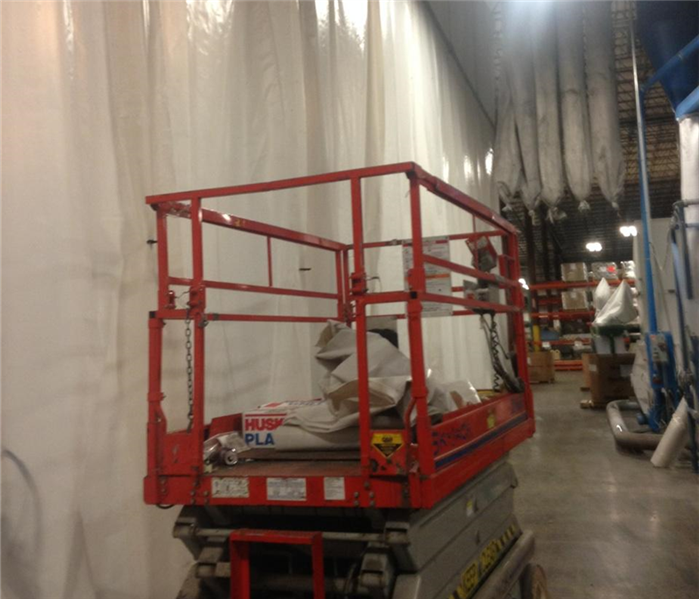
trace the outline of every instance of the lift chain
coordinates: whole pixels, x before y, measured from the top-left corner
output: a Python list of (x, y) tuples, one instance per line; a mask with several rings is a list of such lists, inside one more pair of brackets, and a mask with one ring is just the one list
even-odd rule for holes
[(503, 381), (499, 371), (502, 368), (499, 357), (499, 349), (500, 343), (497, 329), (497, 325), (493, 315), (491, 315), (491, 325), (489, 329), (490, 349), (491, 354), (494, 364), (500, 368), (494, 368), (493, 383), (493, 389), (498, 392), (503, 390)]
[(188, 424), (187, 431), (190, 432), (193, 425), (193, 369), (192, 346), (192, 336), (190, 311), (189, 307), (186, 311), (185, 324), (185, 338), (187, 383), (188, 391)]

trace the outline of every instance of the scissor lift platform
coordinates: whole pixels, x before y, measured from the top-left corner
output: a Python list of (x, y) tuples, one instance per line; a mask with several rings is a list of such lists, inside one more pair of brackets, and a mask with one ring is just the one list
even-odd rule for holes
[[(149, 318), (150, 362), (149, 374), (148, 469), (144, 484), (145, 501), (149, 504), (199, 506), (204, 510), (287, 510), (287, 516), (310, 510), (364, 510), (363, 514), (383, 510), (406, 510), (411, 513), (440, 505), (462, 491), (466, 484), (534, 432), (533, 403), (527, 374), (526, 345), (516, 229), (511, 224), (479, 202), (409, 162), (261, 183), (149, 196), (146, 201), (157, 213), (158, 305)], [(205, 419), (205, 325), (220, 326), (228, 322), (325, 323), (331, 318), (356, 329), (359, 408), (359, 448), (356, 452), (285, 454), (245, 453), (252, 458), (229, 468), (207, 469), (203, 456), (203, 442), (217, 431), (241, 429), (241, 414), (235, 414), (209, 422)], [(522, 389), (495, 394), (482, 402), (447, 413), (436, 423), (428, 414), (422, 323), (424, 302), (450, 305), (449, 318), (505, 314), (510, 349), (516, 357), (516, 370)], [(205, 208), (202, 203), (208, 199), (293, 189), (332, 183), (346, 185), (351, 206), (352, 241), (337, 241)], [(402, 174), (407, 178), (408, 200), (401, 192), (395, 201), (409, 203), (413, 265), (404, 290), (369, 292), (364, 253), (400, 244), (399, 240), (364, 241), (362, 183), (365, 179)], [(401, 425), (391, 429), (373, 428), (369, 404), (369, 369), (367, 351), (367, 315), (370, 305), (391, 303), (400, 307), (393, 317), (406, 320), (410, 350), (410, 399)], [(421, 192), (428, 192), (473, 216), (473, 231), (441, 236), (449, 242), (475, 243), (498, 240), (497, 273), (439, 258), (423, 251)], [(266, 237), (269, 269), (268, 286), (205, 279), (202, 227), (206, 224)], [(190, 424), (185, 430), (169, 431), (163, 407), (162, 375), (163, 327), (168, 320), (192, 322), (193, 346)], [(333, 293), (273, 286), (272, 239), (308, 246), (333, 254), (335, 267), (335, 289)], [(333, 314), (306, 316), (270, 314), (216, 313), (207, 308), (207, 289), (244, 293), (248, 292), (332, 300), (336, 308)], [(468, 297), (461, 285), (452, 286), (450, 295), (436, 294), (427, 286), (426, 267), (437, 267), (500, 289), (502, 303)], [(169, 271), (168, 222), (172, 217), (191, 220), (192, 277), (172, 277)], [(317, 541), (303, 533), (293, 543), (313, 547)], [(178, 308), (175, 301), (183, 288), (188, 297), (186, 308)], [(380, 451), (388, 438), (393, 452)], [(245, 544), (241, 537), (230, 537), (230, 543)], [(325, 537), (328, 530), (315, 529)]]
[(268, 507), (184, 507), (176, 523), (174, 534), (184, 542), (196, 561), (177, 599), (218, 599), (259, 597), (282, 599), (301, 597), (379, 597), (387, 599), (478, 599), (510, 597), (545, 597), (545, 582), (539, 569), (530, 563), (534, 550), (533, 535), (520, 529), (513, 512), (513, 498), (516, 479), (510, 464), (500, 460), (430, 510), (366, 509), (315, 509)]

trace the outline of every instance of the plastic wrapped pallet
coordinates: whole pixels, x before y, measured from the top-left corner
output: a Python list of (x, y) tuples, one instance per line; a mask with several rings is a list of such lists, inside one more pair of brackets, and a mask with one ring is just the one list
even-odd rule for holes
[(523, 177), (522, 164), (516, 128), (514, 108), (506, 70), (502, 74), (498, 94), (498, 103), (497, 126), (494, 153), (494, 160), (493, 175), (500, 199), (509, 207), (513, 202), (515, 194), (519, 191), (523, 183)]
[(618, 280), (618, 270), (616, 262), (593, 262), (591, 265), (591, 273), (592, 279), (597, 280), (605, 279), (610, 280)]
[(620, 278), (631, 279), (635, 279), (636, 277), (635, 264), (633, 260), (628, 261), (621, 261), (620, 266), (619, 272)]
[(512, 96), (517, 132), (520, 146), (524, 176), (524, 183), (522, 189), (522, 200), (532, 215), (538, 203), (541, 190), (540, 168), (539, 163), (535, 80), (531, 28), (530, 8), (524, 4), (512, 3), (507, 5), (504, 19), (505, 27), (505, 35), (504, 62)]
[(585, 75), (583, 24), (583, 6), (579, 1), (556, 5), (559, 81), (565, 172), (569, 188), (578, 203), (580, 211), (589, 210), (589, 204), (587, 200), (590, 195), (593, 175), (590, 136), (590, 126)]
[(560, 220), (566, 216), (558, 207), (564, 192), (564, 180), (559, 117), (556, 37), (550, 34), (555, 28), (555, 20), (554, 5), (549, 3), (533, 4), (532, 21), (536, 99), (537, 127), (539, 162), (541, 181), (541, 198), (549, 208), (547, 217), (551, 221)]
[(623, 192), (625, 169), (620, 137), (613, 33), (611, 21), (611, 3), (604, 1), (586, 3), (585, 35), (586, 39), (585, 53), (586, 59), (588, 97), (591, 131), (591, 141), (594, 173), (604, 197), (618, 210), (618, 201)]

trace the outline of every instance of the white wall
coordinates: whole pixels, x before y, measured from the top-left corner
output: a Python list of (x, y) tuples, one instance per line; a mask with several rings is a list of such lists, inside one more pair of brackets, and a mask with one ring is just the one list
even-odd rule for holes
[[(487, 203), (493, 198), (485, 160), (494, 136), (491, 126), (436, 33), (423, 5), (399, 2), (371, 4), (354, 0), (334, 3), (126, 2), (3, 3), (2, 358), (2, 593), (8, 599), (155, 599), (175, 596), (190, 557), (170, 536), (174, 513), (143, 506), (141, 483), (145, 470), (147, 311), (155, 306), (156, 257), (145, 241), (154, 235), (154, 214), (144, 205), (145, 194), (276, 178), (410, 159)], [(244, 325), (213, 329), (208, 333), (210, 415), (286, 395), (307, 396), (311, 389), (310, 356), (314, 332), (303, 325), (272, 325), (262, 331)], [(288, 194), (276, 205), (261, 197), (236, 199), (235, 212), (346, 239), (348, 208), (336, 191)], [(448, 377), (471, 376), (476, 384), (488, 384), (488, 368), (477, 323), (459, 319), (457, 326), (444, 320), (428, 325), (427, 361)], [(242, 238), (231, 242), (219, 232), (206, 238), (208, 272), (254, 283), (264, 267), (251, 253), (255, 242)], [(367, 238), (405, 236), (406, 198), (390, 183), (367, 188)], [(324, 284), (327, 267), (308, 253), (280, 252), (278, 284), (308, 288)], [(183, 331), (171, 323), (167, 375), (175, 380), (166, 402), (174, 414), (184, 401), (181, 374)], [(428, 234), (470, 229), (470, 220), (456, 216), (453, 208), (427, 202), (424, 219)], [(289, 301), (252, 298), (234, 299), (236, 309), (287, 311)], [(397, 265), (394, 258), (369, 263), (380, 274)], [(172, 260), (175, 267), (185, 264), (186, 243), (181, 239), (181, 254)], [(309, 264), (314, 268), (306, 279), (297, 268)]]

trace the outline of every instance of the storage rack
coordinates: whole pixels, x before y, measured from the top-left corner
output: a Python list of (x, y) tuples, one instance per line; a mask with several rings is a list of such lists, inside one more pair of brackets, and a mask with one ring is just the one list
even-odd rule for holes
[[(506, 220), (472, 198), (424, 171), (416, 163), (408, 162), (276, 181), (150, 196), (145, 201), (156, 211), (158, 262), (158, 307), (149, 318), (150, 349), (147, 477), (144, 482), (145, 501), (150, 504), (335, 506), (340, 507), (430, 507), (534, 433), (533, 403), (527, 375), (526, 346), (516, 230)], [(274, 460), (251, 461), (206, 473), (202, 453), (203, 442), (221, 422), (205, 422), (205, 324), (216, 326), (228, 321), (322, 323), (335, 318), (356, 328), (359, 395), (359, 452), (344, 459), (322, 460), (322, 453), (293, 462)], [(524, 384), (522, 393), (504, 392), (482, 402), (444, 415), (441, 423), (433, 423), (428, 415), (426, 377), (422, 333), (423, 301), (455, 305), (452, 317), (486, 314), (506, 314), (512, 349), (516, 351), (517, 371)], [(269, 285), (261, 286), (205, 279), (202, 228), (206, 224), (304, 245), (333, 253), (335, 268), (335, 292), (329, 293), (274, 287), (270, 269)], [(202, 200), (314, 186), (329, 183), (343, 183), (350, 195), (352, 214), (352, 243), (344, 243), (204, 208)], [(362, 181), (367, 178), (405, 174), (409, 183), (409, 207), (414, 266), (408, 273), (408, 289), (369, 293), (364, 252), (396, 245), (396, 241), (364, 242)], [(403, 304), (396, 317), (407, 319), (411, 369), (411, 397), (401, 429), (373, 431), (369, 407), (369, 374), (367, 352), (367, 308), (374, 304)], [(423, 253), (421, 193), (425, 190), (473, 216), (490, 230), (445, 236), (451, 241), (498, 237), (503, 248), (498, 257), (498, 275)], [(188, 319), (194, 323), (192, 421), (190, 429), (170, 432), (162, 406), (162, 333), (166, 321)], [(312, 316), (223, 313), (207, 311), (206, 289), (328, 299), (335, 303), (335, 313)], [(460, 275), (471, 276), (504, 290), (506, 303), (491, 303), (462, 296), (462, 287), (453, 287), (451, 296), (427, 292), (425, 264), (438, 266)], [(168, 221), (172, 217), (191, 219), (193, 277), (171, 277), (168, 265)], [(304, 491), (292, 501), (269, 496), (270, 480), (295, 478)], [(326, 498), (323, 481), (329, 477), (342, 480), (343, 498)], [(388, 459), (378, 448), (374, 439), (391, 434), (399, 447)], [(185, 287), (189, 298), (187, 310), (175, 308), (173, 287)], [(233, 414), (223, 423), (230, 431), (240, 426), (240, 414)], [(411, 412), (416, 411), (415, 436), (411, 424)], [(217, 493), (221, 488), (236, 488), (235, 493)], [(267, 256), (270, 266), (272, 247), (267, 243)], [(226, 484), (226, 479), (235, 479), (235, 485)]]
[[(530, 284), (531, 298), (531, 305), (530, 320), (533, 326), (541, 321), (566, 320), (580, 320), (586, 323), (588, 329), (595, 315), (595, 310), (561, 310), (562, 301), (561, 292), (571, 289), (594, 289), (601, 281), (550, 281), (540, 283)], [(580, 343), (587, 345), (591, 345), (591, 337), (581, 337), (574, 339), (562, 339), (542, 341), (533, 337), (530, 342), (533, 348), (542, 347), (545, 343), (551, 346), (568, 346)], [(577, 370), (582, 370), (582, 360), (555, 360), (555, 369), (560, 371)], [(629, 278), (625, 279), (606, 279), (610, 286), (616, 287), (624, 280), (631, 286), (635, 285), (635, 279)], [(540, 306), (556, 306), (556, 311), (540, 311)], [(546, 293), (542, 298), (539, 292)], [(549, 292), (555, 294), (550, 296)]]

